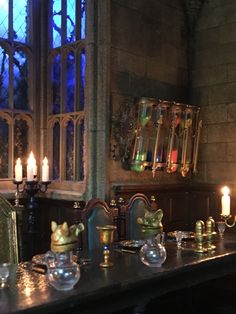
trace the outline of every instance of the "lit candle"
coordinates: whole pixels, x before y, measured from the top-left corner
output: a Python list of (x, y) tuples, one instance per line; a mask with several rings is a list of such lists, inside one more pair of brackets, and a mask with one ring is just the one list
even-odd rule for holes
[(34, 177), (35, 169), (36, 165), (36, 161), (32, 152), (31, 152), (28, 159), (27, 164), (27, 181), (33, 181)]
[(22, 168), (21, 159), (19, 158), (17, 158), (15, 166), (15, 181), (20, 182), (22, 181)]
[(229, 188), (226, 186), (222, 188), (222, 190), (223, 196), (221, 198), (222, 212), (221, 214), (225, 216), (231, 215), (230, 214), (230, 203)]
[(49, 169), (48, 160), (46, 156), (43, 160), (42, 171), (42, 182), (48, 182), (49, 180)]

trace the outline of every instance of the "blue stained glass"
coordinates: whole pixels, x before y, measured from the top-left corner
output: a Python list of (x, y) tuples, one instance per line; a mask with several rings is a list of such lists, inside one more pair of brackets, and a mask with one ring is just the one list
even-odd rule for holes
[(8, 170), (9, 164), (8, 166), (9, 152), (9, 143), (8, 145), (9, 139), (9, 127), (5, 119), (0, 118), (0, 178), (7, 178), (8, 176)]
[(66, 132), (66, 180), (70, 180), (68, 181), (74, 180), (73, 166), (74, 162), (74, 125), (73, 121), (70, 120), (67, 125)]
[(80, 110), (83, 110), (84, 108), (84, 98), (85, 82), (85, 78), (86, 60), (86, 56), (85, 51), (82, 51), (80, 57), (80, 89), (79, 93), (80, 105)]
[(61, 34), (62, 36), (61, 29), (62, 25), (60, 24), (62, 23), (61, 18), (61, 13), (62, 15), (61, 9), (62, 11), (61, 4), (61, 0), (54, 0), (53, 3), (53, 21), (52, 19), (53, 25), (53, 48), (61, 46), (62, 42), (62, 41)]
[(85, 6), (85, 0), (81, 0), (81, 20), (80, 33), (81, 39), (84, 39), (85, 37), (85, 25), (86, 21)]
[(20, 51), (15, 51), (13, 58), (13, 67), (14, 79), (13, 77), (14, 85), (14, 108), (17, 109), (25, 109), (25, 110), (29, 108), (28, 103), (28, 66), (27, 57), (24, 52)]
[(15, 161), (18, 157), (21, 158), (23, 167), (23, 176), (26, 176), (26, 167), (28, 156), (28, 146), (29, 144), (28, 139), (29, 133), (29, 129), (28, 125), (26, 121), (22, 119), (16, 120), (15, 119), (14, 130), (14, 159)]
[(59, 179), (60, 173), (59, 160), (60, 162), (60, 126), (58, 122), (54, 124), (53, 131), (53, 178), (54, 180)]
[(84, 121), (80, 121), (82, 122), (79, 125), (79, 131), (78, 129), (79, 135), (79, 144), (78, 148), (79, 150), (78, 154), (79, 164), (79, 180), (83, 180), (84, 178), (84, 145)]
[(74, 99), (75, 91), (74, 93), (75, 87), (75, 60), (74, 53), (72, 52), (70, 52), (67, 57), (67, 76), (66, 95), (66, 112), (73, 112), (74, 110)]
[(0, 48), (0, 108), (4, 109), (9, 107), (9, 102), (8, 104), (9, 98), (8, 99), (9, 94), (8, 88), (9, 84), (9, 57), (5, 50), (1, 48), (1, 45)]
[(3, 38), (8, 38), (8, 24), (9, 8), (8, 4), (9, 0), (2, 0), (0, 3), (0, 13), (1, 11), (0, 20), (0, 37)]
[(61, 56), (59, 55), (55, 56), (55, 57), (53, 61), (52, 70), (52, 81), (53, 99), (53, 109), (52, 107), (53, 114), (57, 114), (60, 113), (60, 106), (61, 98), (60, 94), (61, 78)]
[(75, 6), (76, 2), (75, 0), (67, 0), (67, 42), (74, 42), (75, 40), (75, 16), (76, 10)]
[(28, 0), (16, 0), (14, 1), (13, 2), (13, 27), (14, 31), (13, 35), (13, 39), (17, 41), (25, 43), (27, 38), (27, 8)]

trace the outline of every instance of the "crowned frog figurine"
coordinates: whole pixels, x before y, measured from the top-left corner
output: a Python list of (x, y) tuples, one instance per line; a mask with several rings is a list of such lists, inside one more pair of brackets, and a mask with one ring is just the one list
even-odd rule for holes
[(154, 212), (151, 212), (146, 210), (143, 218), (137, 218), (137, 223), (141, 225), (142, 227), (142, 231), (147, 235), (154, 235), (162, 232), (163, 230), (163, 226), (161, 221), (163, 217), (163, 213), (162, 209), (159, 209)]
[(51, 251), (54, 252), (65, 252), (73, 250), (77, 248), (79, 239), (78, 237), (80, 233), (84, 230), (84, 226), (83, 223), (81, 223), (75, 224), (69, 227), (66, 221), (63, 224), (59, 225), (54, 221), (52, 221), (51, 224), (51, 232), (52, 230), (51, 239)]

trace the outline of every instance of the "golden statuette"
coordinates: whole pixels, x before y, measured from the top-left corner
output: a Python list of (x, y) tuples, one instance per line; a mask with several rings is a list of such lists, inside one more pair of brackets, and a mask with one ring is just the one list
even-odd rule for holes
[(79, 239), (78, 237), (80, 233), (84, 230), (84, 226), (83, 223), (75, 224), (69, 227), (66, 221), (63, 224), (59, 225), (54, 221), (52, 221), (51, 224), (51, 232), (52, 230), (51, 239), (51, 251), (56, 252), (64, 252), (73, 250), (77, 248)]
[(161, 221), (163, 217), (163, 213), (162, 209), (159, 209), (154, 212), (152, 212), (146, 211), (143, 218), (137, 218), (137, 223), (141, 225), (145, 228), (145, 227), (148, 228), (162, 229), (163, 227), (162, 223)]

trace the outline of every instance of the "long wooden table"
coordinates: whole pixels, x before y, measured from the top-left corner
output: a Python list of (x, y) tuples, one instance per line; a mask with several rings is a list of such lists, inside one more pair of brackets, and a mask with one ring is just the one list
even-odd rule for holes
[(167, 258), (164, 264), (159, 268), (150, 268), (141, 263), (138, 254), (121, 253), (114, 251), (112, 255), (114, 266), (107, 269), (103, 269), (98, 265), (102, 258), (102, 250), (85, 253), (86, 257), (90, 257), (93, 261), (87, 268), (81, 267), (81, 277), (75, 288), (67, 292), (63, 292), (57, 291), (48, 285), (46, 275), (39, 274), (32, 271), (24, 270), (19, 266), (16, 272), (12, 271), (9, 282), (9, 287), (0, 290), (0, 313), (31, 313), (59, 313), (65, 309), (78, 309), (78, 313), (100, 313), (104, 314), (145, 303), (152, 299), (180, 289), (189, 287), (235, 272), (236, 258), (236, 236), (227, 236), (222, 240), (216, 238), (215, 242), (216, 248), (214, 252), (200, 255), (193, 251), (193, 242), (188, 242), (187, 246), (182, 250), (177, 250), (174, 241), (166, 242)]

